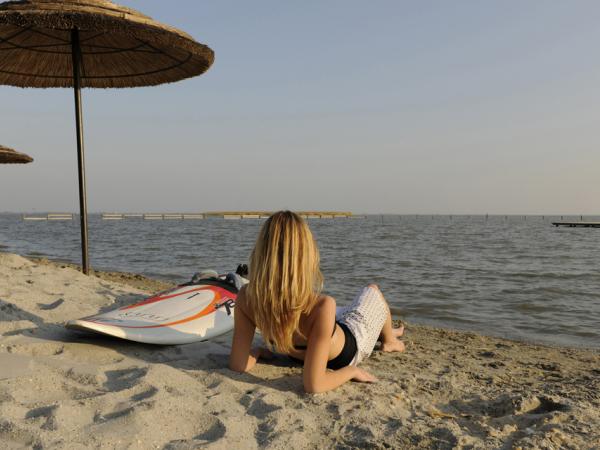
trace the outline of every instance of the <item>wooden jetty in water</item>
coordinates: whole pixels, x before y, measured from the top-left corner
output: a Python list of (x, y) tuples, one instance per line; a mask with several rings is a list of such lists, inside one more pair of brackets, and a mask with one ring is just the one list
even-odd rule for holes
[(73, 213), (49, 213), (45, 215), (35, 216), (28, 216), (22, 215), (22, 220), (31, 221), (48, 221), (69, 220), (73, 220)]
[(200, 213), (102, 213), (100, 217), (104, 220), (119, 220), (136, 218), (134, 219), (155, 220), (181, 220), (200, 219), (204, 219), (204, 215)]
[[(205, 217), (220, 217), (226, 219), (240, 220), (241, 219), (261, 219), (268, 218), (274, 211), (213, 211), (204, 213)], [(352, 212), (336, 211), (297, 211), (297, 214), (306, 219), (322, 219), (345, 218), (355, 217)]]
[[(235, 220), (266, 219), (274, 212), (270, 211), (212, 211), (214, 212), (196, 213), (125, 213), (109, 212), (101, 213), (101, 220), (121, 220), (128, 219), (151, 220), (184, 220), (214, 218), (221, 218), (227, 220)], [(329, 219), (352, 218), (354, 219), (365, 218), (365, 215), (355, 215), (351, 212), (337, 211), (299, 211), (298, 214), (305, 219)], [(21, 219), (34, 221), (37, 220), (73, 220), (73, 214), (69, 213), (50, 213), (45, 215), (27, 216), (23, 215)]]
[(561, 226), (568, 227), (585, 227), (600, 228), (600, 222), (592, 221), (572, 221), (574, 222), (566, 221), (561, 221), (557, 222), (552, 222), (552, 226), (553, 225), (557, 227)]
[[(271, 211), (210, 211), (212, 212), (196, 213), (139, 213), (135, 214), (127, 213), (101, 213), (102, 220), (120, 220), (128, 218), (142, 218), (145, 220), (177, 220), (213, 218), (221, 218), (227, 220), (234, 220), (267, 219), (273, 212)], [(355, 216), (352, 212), (336, 211), (299, 211), (298, 214), (305, 219), (328, 219), (351, 218), (365, 218), (365, 216)]]

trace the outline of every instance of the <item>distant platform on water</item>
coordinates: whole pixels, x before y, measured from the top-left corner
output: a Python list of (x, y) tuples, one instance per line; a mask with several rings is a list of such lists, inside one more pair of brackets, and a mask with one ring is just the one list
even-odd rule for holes
[[(272, 215), (273, 211), (211, 211), (213, 212), (183, 213), (128, 213), (106, 212), (100, 214), (102, 220), (121, 220), (128, 219), (151, 220), (199, 220), (207, 218), (220, 218), (228, 220), (257, 219), (265, 219)], [(297, 213), (305, 219), (316, 219), (365, 218), (365, 215), (356, 215), (351, 212), (341, 211), (301, 211)], [(66, 220), (73, 220), (75, 214), (69, 213), (48, 213), (50, 214), (26, 215), (22, 215), (22, 219), (27, 221)]]
[(104, 220), (115, 220), (132, 219), (155, 220), (196, 220), (205, 218), (204, 214), (200, 213), (102, 213), (100, 217)]
[(561, 226), (568, 227), (581, 227), (596, 228), (600, 228), (600, 221), (560, 221), (558, 222), (552, 222), (552, 226), (553, 225), (557, 227)]
[[(221, 217), (225, 219), (260, 219), (267, 218), (275, 212), (273, 211), (216, 211), (212, 212), (203, 213), (207, 217)], [(336, 211), (297, 211), (298, 215), (305, 219), (321, 219), (344, 218), (348, 218), (365, 217), (363, 216), (355, 216), (352, 212)]]
[(46, 221), (51, 220), (49, 221), (64, 220), (73, 220), (73, 213), (49, 213), (44, 215), (34, 215), (30, 216), (22, 215), (22, 220), (35, 221)]
[[(183, 220), (213, 218), (221, 218), (227, 220), (258, 219), (266, 219), (274, 212), (268, 211), (212, 211), (214, 212), (192, 213), (140, 213), (136, 214), (130, 213), (101, 213), (102, 220), (119, 220), (131, 218), (137, 218), (147, 220)], [(302, 217), (306, 219), (324, 219), (365, 217), (363, 216), (356, 216), (350, 212), (326, 211), (297, 212)]]

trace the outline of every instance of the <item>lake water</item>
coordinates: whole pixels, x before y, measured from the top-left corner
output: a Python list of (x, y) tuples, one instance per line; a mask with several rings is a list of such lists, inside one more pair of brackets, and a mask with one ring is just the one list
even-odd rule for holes
[[(386, 215), (352, 219), (314, 219), (309, 222), (319, 244), (326, 283), (325, 290), (341, 303), (348, 303), (363, 284), (377, 282), (391, 304), (403, 310), (405, 318), (410, 322), (477, 331), (503, 337), (573, 346), (600, 348), (600, 228), (556, 228), (549, 223), (557, 217), (526, 216), (392, 216)], [(238, 263), (246, 263), (263, 220), (225, 220), (221, 219), (152, 221), (132, 218), (118, 221), (105, 221), (98, 215), (91, 215), (89, 221), (90, 259), (94, 268), (133, 272), (177, 282), (187, 281), (192, 274), (200, 269), (213, 268), (220, 272), (234, 270)], [(0, 214), (0, 250), (80, 263), (79, 221), (23, 221), (18, 214)]]

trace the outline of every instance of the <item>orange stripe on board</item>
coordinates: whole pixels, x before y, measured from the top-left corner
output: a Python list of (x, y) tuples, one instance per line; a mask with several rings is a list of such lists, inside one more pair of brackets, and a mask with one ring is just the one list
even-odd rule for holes
[[(215, 311), (216, 306), (223, 297), (226, 300), (230, 298), (235, 300), (237, 296), (222, 288), (214, 286), (208, 286), (200, 288), (161, 298), (163, 300), (191, 292), (202, 290), (213, 290), (215, 297), (208, 306), (196, 314), (180, 320), (162, 324), (142, 326), (130, 326), (107, 324), (99, 320), (91, 320), (87, 319), (86, 321), (119, 328), (146, 329), (167, 327), (192, 321), (205, 316)], [(141, 303), (120, 309), (129, 309), (133, 307), (155, 302), (160, 300), (154, 300), (147, 303)]]
[[(161, 296), (161, 293), (157, 296), (148, 298), (136, 304), (135, 304), (121, 308), (120, 310), (125, 310), (145, 305), (153, 303), (175, 297), (180, 295), (184, 295), (193, 292), (204, 290), (212, 290), (213, 285), (209, 287), (204, 285), (203, 287), (191, 289), (190, 290), (175, 294)], [(168, 293), (173, 292), (173, 290), (166, 292)], [(217, 289), (221, 289), (222, 288), (214, 287)]]

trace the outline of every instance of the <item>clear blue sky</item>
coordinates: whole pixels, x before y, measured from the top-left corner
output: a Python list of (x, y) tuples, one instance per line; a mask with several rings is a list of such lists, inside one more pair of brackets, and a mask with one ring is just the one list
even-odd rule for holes
[[(126, 5), (183, 30), (216, 51), (215, 65), (203, 76), (169, 85), (129, 90), (85, 90), (84, 105), (89, 211), (193, 211), (239, 209), (334, 209), (373, 213), (493, 213), (588, 214), (600, 212), (600, 25), (599, 1), (386, 1), (369, 2), (344, 0), (289, 2), (123, 0)], [(0, 86), (0, 143), (33, 155), (36, 162), (25, 166), (0, 166), (0, 211), (78, 210), (73, 102), (71, 90), (29, 90)]]

